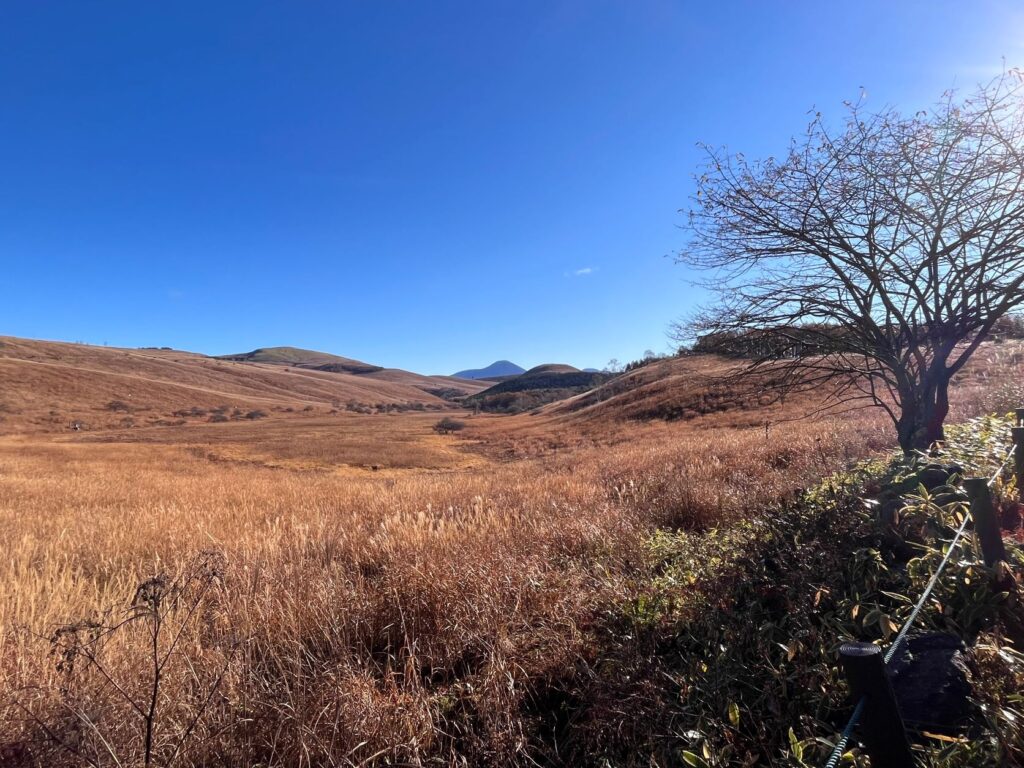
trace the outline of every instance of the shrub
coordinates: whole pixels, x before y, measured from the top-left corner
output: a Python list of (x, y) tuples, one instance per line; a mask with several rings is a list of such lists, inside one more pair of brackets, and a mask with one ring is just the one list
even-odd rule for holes
[(182, 418), (191, 417), (202, 417), (207, 415), (208, 411), (206, 409), (195, 406), (189, 409), (183, 409), (172, 412), (172, 415)]
[(106, 409), (115, 412), (130, 412), (130, 406), (122, 400), (111, 400), (105, 405)]
[(245, 414), (245, 419), (255, 420), (259, 419), (264, 418), (268, 415), (265, 411), (259, 410), (252, 410)]
[(451, 417), (445, 417), (436, 423), (433, 428), (436, 433), (443, 434), (450, 434), (464, 429), (465, 423)]
[(424, 388), (424, 391), (437, 397), (453, 402), (461, 401), (466, 396), (466, 392), (462, 390), (450, 387), (441, 387), (437, 388)]

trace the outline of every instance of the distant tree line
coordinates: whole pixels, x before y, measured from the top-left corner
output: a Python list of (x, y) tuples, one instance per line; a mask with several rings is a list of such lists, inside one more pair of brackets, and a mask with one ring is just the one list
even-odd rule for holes
[[(689, 351), (696, 353), (707, 353), (739, 358), (784, 360), (848, 352), (856, 350), (857, 338), (846, 328), (836, 324), (809, 323), (799, 325), (754, 329), (743, 331), (717, 331), (699, 336)], [(994, 325), (988, 336), (993, 340), (1024, 339), (1024, 315), (1017, 314), (1001, 317)], [(933, 323), (917, 331), (941, 339), (946, 338), (950, 331), (941, 323)], [(651, 361), (641, 360), (630, 364), (626, 370), (646, 364)], [(896, 327), (889, 330), (893, 337), (900, 339), (901, 329)]]
[(626, 364), (623, 368), (623, 372), (627, 372), (644, 367), (654, 362), (665, 359), (672, 355), (662, 354), (658, 354), (651, 350), (646, 350), (641, 358), (632, 361)]

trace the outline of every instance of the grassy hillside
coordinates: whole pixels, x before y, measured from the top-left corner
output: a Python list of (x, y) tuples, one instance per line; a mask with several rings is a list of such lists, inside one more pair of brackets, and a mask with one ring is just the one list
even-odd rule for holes
[[(751, 441), (771, 439), (794, 424), (822, 422), (859, 429), (863, 441), (874, 449), (892, 444), (892, 425), (879, 409), (858, 410), (840, 417), (816, 411), (821, 402), (813, 392), (779, 401), (747, 385), (742, 389), (722, 385), (721, 378), (737, 363), (714, 355), (694, 355), (660, 360), (612, 378), (599, 387), (552, 402), (536, 411), (471, 423), (470, 430), (478, 450), (503, 459), (549, 456), (594, 446), (629, 443), (638, 439), (675, 440), (681, 433), (696, 441), (713, 440), (716, 431), (744, 432)], [(960, 421), (988, 413), (1003, 413), (1024, 403), (1024, 343), (1012, 342), (983, 344), (972, 362), (955, 378), (951, 396), (951, 420)]]
[(251, 352), (217, 358), (237, 362), (260, 363), (283, 365), (332, 373), (347, 373), (364, 376), (373, 380), (416, 387), (447, 400), (454, 401), (487, 387), (488, 383), (481, 383), (452, 376), (427, 376), (398, 369), (390, 369), (327, 353), (291, 347), (259, 348)]
[(455, 387), (465, 395), (483, 388), (479, 384), (382, 369), (363, 374), (343, 373), (291, 367), (278, 362), (236, 362), (173, 350), (123, 349), (0, 337), (0, 433), (35, 431), (65, 431), (76, 421), (89, 430), (165, 424), (215, 418), (217, 414), (240, 417), (259, 411), (278, 418), (295, 413), (323, 413), (357, 409), (363, 412), (393, 407), (449, 408), (450, 402), (434, 392)]
[(257, 348), (251, 352), (220, 356), (215, 359), (239, 362), (247, 362), (283, 365), (335, 372), (359, 374), (380, 371), (382, 367), (327, 353), (292, 347)]
[[(817, 393), (805, 393), (789, 398), (786, 403), (777, 403), (773, 395), (751, 382), (741, 386), (722, 380), (739, 365), (735, 360), (711, 354), (696, 354), (658, 360), (615, 377), (582, 394), (556, 402), (546, 408), (544, 413), (579, 421), (652, 420), (687, 420), (717, 414), (730, 425), (763, 425), (767, 421), (790, 418), (803, 406), (812, 410), (820, 401)], [(952, 418), (961, 419), (1011, 406), (1005, 404), (1024, 400), (1024, 385), (1018, 375), (1024, 360), (1024, 343), (1017, 341), (983, 344), (969, 364), (952, 382)]]

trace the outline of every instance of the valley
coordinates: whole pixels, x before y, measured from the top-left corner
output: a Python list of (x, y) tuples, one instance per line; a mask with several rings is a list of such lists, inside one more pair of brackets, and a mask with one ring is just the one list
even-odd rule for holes
[[(145, 583), (191, 584), (205, 572), (196, 605), (204, 620), (176, 610), (165, 614), (187, 645), (170, 650), (161, 677), (158, 727), (170, 750), (182, 744), (193, 764), (209, 764), (230, 755), (247, 763), (321, 764), (346, 754), (346, 764), (406, 764), (457, 753), (479, 764), (535, 759), (574, 764), (598, 754), (626, 756), (639, 739), (656, 754), (676, 743), (648, 726), (677, 711), (665, 655), (642, 650), (687, 626), (683, 608), (642, 608), (648, 601), (716, 594), (710, 578), (747, 562), (752, 523), (769, 520), (822, 479), (889, 450), (891, 428), (873, 411), (806, 417), (813, 395), (782, 402), (753, 400), (714, 382), (733, 362), (701, 354), (659, 360), (516, 416), (473, 412), (471, 398), (490, 384), (378, 370), (363, 374), (303, 369), (302, 362), (226, 361), (175, 351), (121, 350), (5, 339), (0, 366), (4, 379), (4, 433), (0, 438), (0, 520), (8, 548), (0, 570), (0, 680), (4, 754), (18, 754), (22, 743), (55, 766), (69, 754), (59, 746), (43, 748), (32, 733), (60, 725), (72, 678), (75, 705), (123, 760), (138, 754), (140, 721), (130, 705), (147, 687), (145, 624), (129, 623), (93, 647), (88, 628), (120, 621)], [(986, 345), (957, 384), (957, 420), (996, 410), (1018, 398), (1022, 348), (1013, 343)], [(631, 733), (609, 741), (603, 730), (616, 697), (640, 695), (632, 680), (653, 698), (630, 708)], [(710, 549), (684, 592), (664, 580), (691, 546)], [(52, 659), (75, 650), (90, 660), (72, 673)], [(445, 415), (465, 424), (453, 434), (438, 434), (432, 426)], [(434, 386), (462, 387), (462, 404), (429, 393)], [(569, 706), (574, 720), (554, 726), (546, 718)], [(326, 712), (332, 726), (305, 719), (308, 711)], [(194, 718), (199, 739), (182, 741)]]

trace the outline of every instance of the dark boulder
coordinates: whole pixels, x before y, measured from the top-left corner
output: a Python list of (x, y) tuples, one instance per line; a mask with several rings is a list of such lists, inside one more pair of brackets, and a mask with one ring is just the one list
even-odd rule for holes
[(912, 730), (952, 735), (962, 730), (970, 715), (969, 697), (971, 692), (970, 678), (966, 660), (966, 648), (958, 637), (945, 633), (928, 633), (907, 640), (889, 665), (893, 687), (906, 726)]
[(963, 467), (952, 463), (948, 464), (930, 463), (921, 468), (913, 477), (915, 489), (918, 483), (931, 492), (937, 488), (949, 485), (951, 479), (955, 476), (963, 476)]

